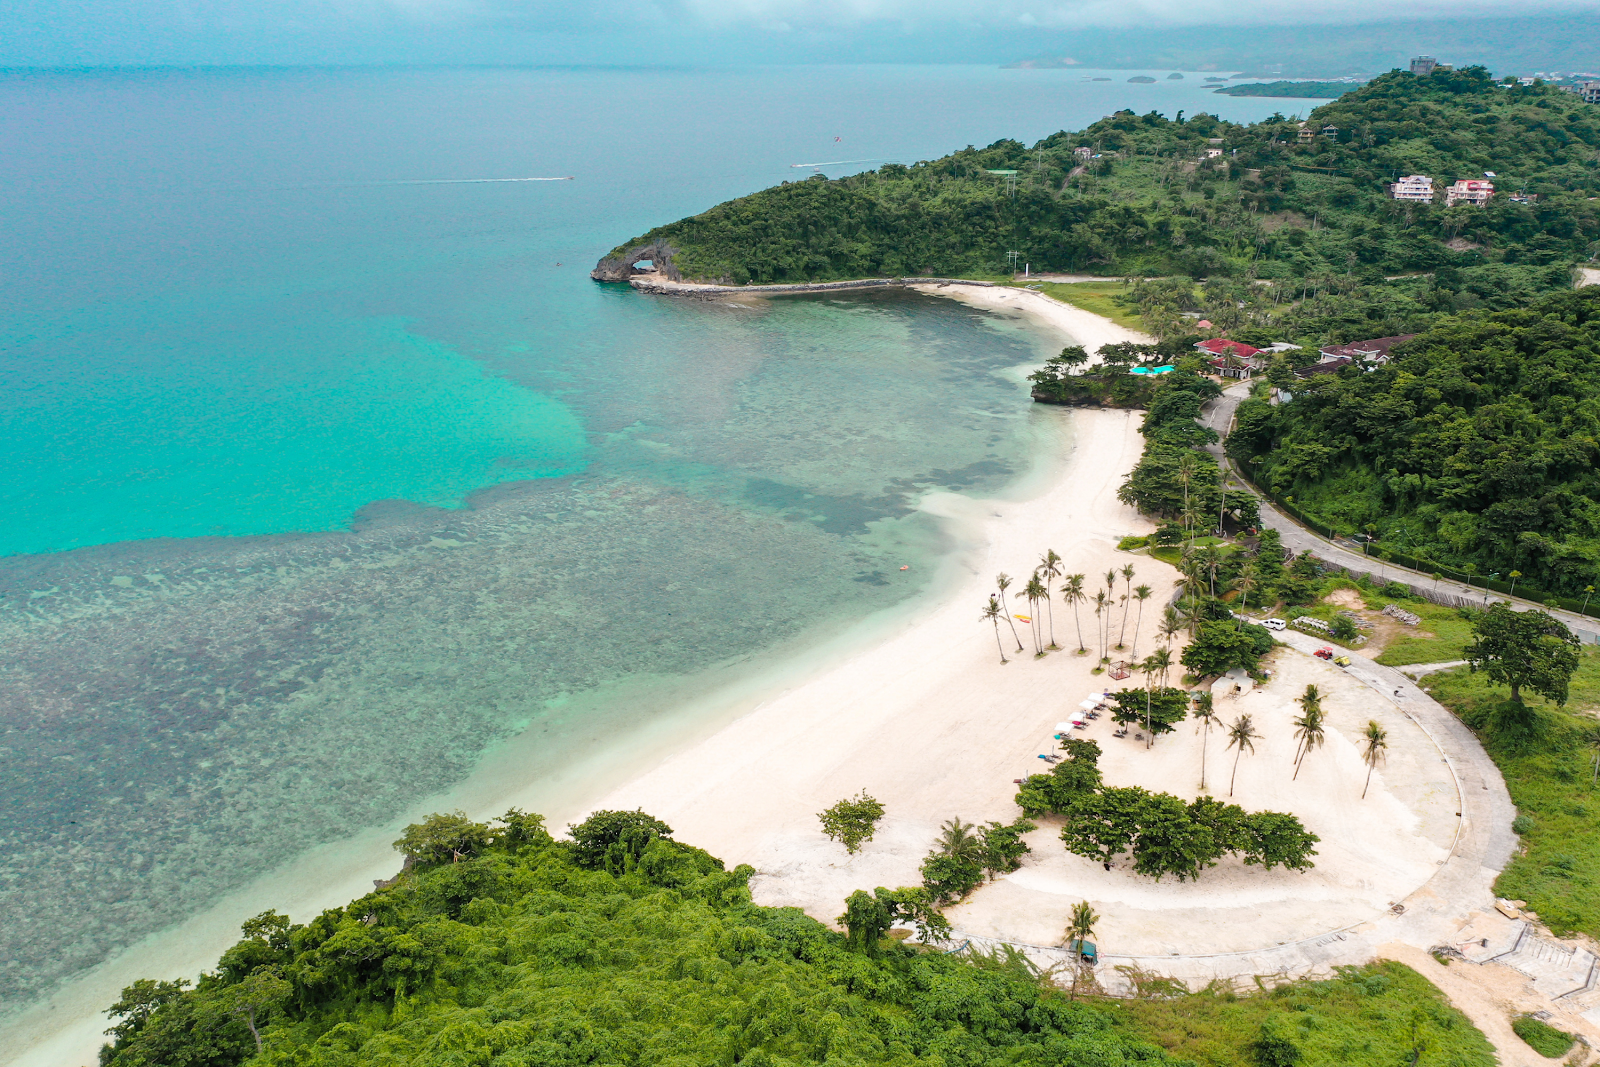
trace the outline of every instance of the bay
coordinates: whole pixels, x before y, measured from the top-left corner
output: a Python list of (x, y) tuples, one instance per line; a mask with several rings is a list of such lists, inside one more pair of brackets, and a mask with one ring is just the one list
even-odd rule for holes
[[(940, 67), (821, 67), (738, 70), (296, 69), (0, 72), (0, 616), (0, 910), (0, 999), (11, 1012), (308, 848), (392, 821), (467, 777), (508, 736), (539, 739), (531, 775), (618, 739), (659, 708), (636, 698), (600, 712), (579, 697), (639, 679), (688, 680), (738, 658), (777, 662), (817, 634), (904, 601), (934, 574), (950, 535), (914, 509), (928, 490), (996, 493), (1027, 470), (1035, 444), (1020, 369), (1051, 345), (1023, 325), (932, 299), (896, 294), (714, 305), (649, 298), (586, 278), (599, 255), (649, 227), (836, 160), (919, 159), (1006, 136), (1031, 141), (1121, 107), (1260, 118), (1274, 102), (1211, 96), (1190, 78), (1148, 86), (1087, 81), (1096, 72)], [(573, 176), (570, 182), (473, 182), (465, 179)]]

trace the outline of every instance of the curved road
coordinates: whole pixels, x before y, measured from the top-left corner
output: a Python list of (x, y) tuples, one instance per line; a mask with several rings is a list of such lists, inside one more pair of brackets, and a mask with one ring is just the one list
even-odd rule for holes
[[(1262, 524), (1278, 531), (1285, 546), (1296, 552), (1312, 551), (1320, 558), (1345, 569), (1391, 575), (1416, 587), (1426, 589), (1434, 585), (1430, 575), (1391, 563), (1375, 560), (1359, 551), (1327, 539), (1300, 525), (1258, 495)], [(1484, 590), (1454, 582), (1440, 582), (1442, 590), (1468, 598), (1483, 598), (1484, 603), (1503, 602), (1518, 610), (1545, 610), (1562, 621), (1584, 642), (1600, 644), (1600, 620), (1568, 611), (1549, 608), (1531, 601), (1489, 593)], [(1231, 427), (1237, 406), (1248, 396), (1251, 382), (1242, 381), (1226, 387), (1222, 396), (1209, 402), (1202, 410), (1202, 419), (1205, 425), (1217, 432), (1220, 442), (1205, 449), (1214, 456), (1225, 473), (1233, 477), (1239, 488), (1248, 488), (1224, 454), (1221, 443)]]

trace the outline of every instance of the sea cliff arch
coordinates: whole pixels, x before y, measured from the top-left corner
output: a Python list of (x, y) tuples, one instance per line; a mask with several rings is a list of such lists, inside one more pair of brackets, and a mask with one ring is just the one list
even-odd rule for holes
[[(678, 251), (664, 241), (658, 239), (628, 249), (620, 255), (609, 255), (602, 258), (591, 272), (591, 279), (604, 282), (626, 282), (638, 274), (655, 273), (674, 281), (681, 281), (683, 277), (672, 259)], [(634, 265), (647, 259), (653, 266), (648, 272)]]

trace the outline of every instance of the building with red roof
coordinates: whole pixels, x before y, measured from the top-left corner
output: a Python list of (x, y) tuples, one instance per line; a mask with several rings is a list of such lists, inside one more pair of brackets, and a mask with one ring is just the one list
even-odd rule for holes
[(1248, 359), (1257, 355), (1261, 350), (1246, 344), (1224, 338), (1215, 338), (1199, 342), (1194, 346), (1198, 349), (1215, 356), (1231, 355), (1243, 359)]

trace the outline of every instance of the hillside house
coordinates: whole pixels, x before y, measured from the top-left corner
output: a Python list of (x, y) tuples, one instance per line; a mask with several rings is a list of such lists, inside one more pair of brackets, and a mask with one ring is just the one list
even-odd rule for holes
[(1495, 186), (1491, 181), (1460, 179), (1446, 189), (1446, 206), (1453, 206), (1459, 203), (1478, 207), (1486, 206), (1495, 193)]
[(1416, 56), (1410, 62), (1410, 72), (1416, 76), (1428, 76), (1438, 65), (1437, 58), (1430, 56)]
[(1266, 365), (1262, 351), (1251, 346), (1224, 338), (1214, 338), (1196, 344), (1195, 348), (1209, 357), (1206, 361), (1214, 373), (1226, 378), (1247, 379)]
[(1342, 360), (1346, 363), (1354, 361), (1376, 365), (1381, 365), (1388, 362), (1390, 351), (1394, 346), (1414, 338), (1415, 334), (1377, 338), (1340, 345), (1331, 345), (1320, 348), (1319, 353), (1323, 363)]
[(1432, 178), (1421, 175), (1411, 175), (1389, 185), (1390, 196), (1393, 200), (1429, 204), (1433, 203), (1434, 191)]
[(1586, 103), (1600, 104), (1600, 81), (1588, 81), (1577, 84), (1575, 91)]
[(1312, 141), (1314, 134), (1307, 124), (1301, 123), (1299, 126), (1297, 137), (1299, 143), (1304, 144), (1308, 144)]
[(1092, 158), (1093, 154), (1092, 148), (1085, 146), (1079, 146), (1073, 149), (1074, 156), (1079, 160), (1086, 161)]

